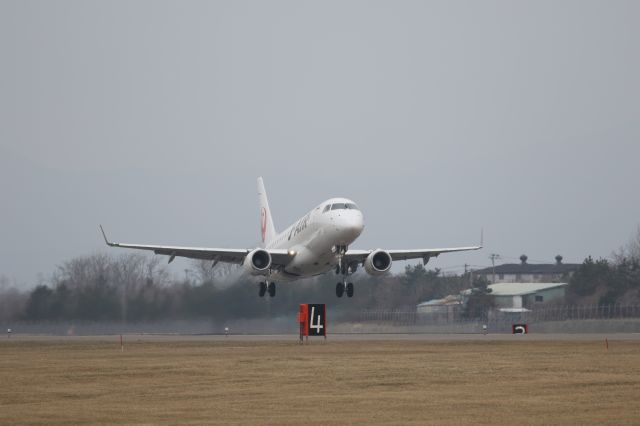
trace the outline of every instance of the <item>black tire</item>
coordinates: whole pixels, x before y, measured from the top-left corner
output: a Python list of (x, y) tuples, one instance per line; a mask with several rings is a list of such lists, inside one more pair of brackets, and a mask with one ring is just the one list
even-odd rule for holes
[(259, 297), (264, 297), (265, 293), (266, 293), (267, 287), (265, 282), (260, 282), (259, 285)]
[(344, 283), (340, 282), (336, 284), (336, 295), (339, 299), (340, 298), (343, 296), (345, 289)]
[(350, 298), (353, 297), (354, 291), (354, 287), (353, 283), (349, 282), (346, 287), (347, 298), (348, 297)]
[(340, 266), (338, 265), (336, 265), (336, 267), (335, 271), (336, 275), (339, 275), (340, 273)]
[(268, 288), (269, 295), (270, 297), (274, 297), (276, 294), (276, 286), (274, 282), (270, 282), (272, 283), (269, 283)]

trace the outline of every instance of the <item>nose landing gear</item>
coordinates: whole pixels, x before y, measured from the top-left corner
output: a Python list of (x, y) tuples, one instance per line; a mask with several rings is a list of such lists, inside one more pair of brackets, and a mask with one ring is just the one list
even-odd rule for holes
[(352, 268), (345, 260), (344, 257), (347, 251), (347, 246), (336, 246), (335, 251), (337, 254), (338, 259), (338, 263), (336, 266), (336, 275), (342, 275), (342, 282), (338, 282), (336, 286), (336, 296), (340, 298), (346, 293), (349, 298), (353, 297), (354, 291), (354, 286), (352, 282), (347, 283), (346, 281), (349, 274), (355, 271), (355, 267)]
[(354, 286), (352, 282), (347, 283), (346, 280), (349, 274), (355, 271), (355, 266), (354, 270), (344, 261), (344, 256), (349, 248), (345, 245), (338, 245), (334, 247), (334, 251), (337, 255), (338, 261), (335, 271), (336, 275), (342, 275), (343, 277), (342, 282), (338, 282), (336, 286), (336, 296), (340, 298), (346, 293), (349, 298), (353, 297), (354, 291)]

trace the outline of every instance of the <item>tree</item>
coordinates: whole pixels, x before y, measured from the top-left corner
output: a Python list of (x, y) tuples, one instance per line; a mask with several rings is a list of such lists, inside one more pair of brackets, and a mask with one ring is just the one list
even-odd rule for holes
[(598, 288), (606, 288), (612, 277), (612, 269), (609, 263), (606, 259), (599, 259), (595, 261), (589, 255), (571, 277), (568, 288), (568, 296), (569, 300), (574, 301), (579, 297), (589, 296), (594, 294)]
[(612, 255), (615, 264), (619, 264), (624, 261), (633, 261), (640, 262), (640, 226), (638, 226), (635, 235), (631, 237), (627, 244), (621, 247), (615, 252)]
[(210, 282), (216, 284), (216, 286), (224, 287), (227, 280), (235, 281), (235, 275), (238, 275), (240, 265), (222, 262), (218, 263), (213, 266), (213, 261), (208, 260), (195, 259), (191, 261), (191, 266), (190, 270), (195, 276), (197, 281), (201, 283)]
[(490, 311), (495, 307), (495, 299), (490, 294), (492, 290), (488, 287), (489, 283), (485, 276), (479, 276), (474, 279), (470, 293), (466, 301), (463, 313), (463, 317), (469, 319), (477, 319), (486, 320)]
[(45, 285), (39, 285), (31, 292), (25, 310), (26, 319), (35, 320), (50, 319), (51, 315), (51, 308), (53, 291)]

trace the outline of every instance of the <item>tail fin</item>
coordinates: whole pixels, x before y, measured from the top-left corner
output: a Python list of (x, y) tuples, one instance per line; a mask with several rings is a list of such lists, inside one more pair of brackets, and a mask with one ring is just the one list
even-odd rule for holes
[(260, 209), (261, 231), (262, 244), (268, 245), (276, 236), (276, 231), (273, 222), (268, 202), (267, 196), (262, 177), (257, 178), (258, 193), (259, 197)]

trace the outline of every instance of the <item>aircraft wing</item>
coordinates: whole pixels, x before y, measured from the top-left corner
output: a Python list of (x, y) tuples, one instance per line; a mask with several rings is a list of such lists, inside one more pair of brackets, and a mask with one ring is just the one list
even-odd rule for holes
[[(478, 250), (482, 248), (482, 245), (478, 246), (461, 247), (447, 248), (420, 249), (400, 250), (386, 250), (394, 261), (399, 260), (422, 259), (425, 264), (430, 258), (439, 256), (442, 253), (447, 253), (465, 251)], [(367, 256), (375, 250), (348, 250), (344, 256), (349, 264), (353, 262), (359, 263), (364, 262)]]
[[(442, 253), (447, 253), (478, 250), (483, 248), (483, 232), (481, 229), (480, 244), (476, 246), (445, 248), (417, 249), (401, 250), (385, 250), (391, 257), (393, 261), (401, 260), (422, 259), (424, 264), (426, 264), (430, 258), (439, 256)], [(344, 256), (345, 256), (347, 263), (363, 263), (369, 254), (376, 250), (348, 250)]]
[[(162, 245), (148, 245), (121, 243), (112, 242), (108, 240), (102, 226), (100, 226), (105, 242), (108, 246), (115, 247), (153, 251), (155, 254), (166, 255), (170, 256), (169, 263), (176, 257), (182, 257), (196, 259), (213, 260), (214, 264), (220, 262), (239, 264), (243, 263), (246, 256), (252, 249), (203, 248), (199, 247), (168, 246)], [(285, 265), (289, 262), (291, 258), (288, 254), (287, 250), (277, 249), (267, 249), (272, 258), (272, 263), (276, 265)]]

